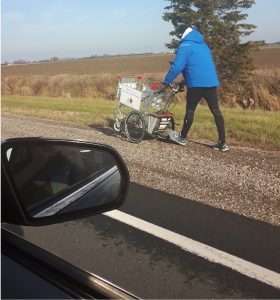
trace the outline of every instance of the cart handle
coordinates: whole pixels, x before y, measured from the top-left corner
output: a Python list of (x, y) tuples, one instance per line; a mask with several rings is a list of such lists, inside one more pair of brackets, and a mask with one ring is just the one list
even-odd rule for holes
[(155, 92), (159, 94), (165, 91), (168, 87), (172, 89), (174, 92), (176, 94), (180, 92), (184, 92), (185, 80), (181, 80), (180, 82), (171, 82), (171, 83), (167, 85), (162, 82), (159, 84), (164, 86), (163, 87), (163, 89), (162, 87), (159, 91)]

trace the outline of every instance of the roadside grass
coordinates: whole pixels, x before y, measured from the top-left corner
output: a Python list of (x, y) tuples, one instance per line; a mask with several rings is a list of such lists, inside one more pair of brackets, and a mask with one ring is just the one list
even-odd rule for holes
[(49, 97), (14, 96), (2, 96), (2, 111), (11, 112), (26, 115), (42, 118), (76, 123), (82, 125), (93, 125), (106, 126), (111, 125), (109, 121), (113, 119), (116, 103), (113, 101), (101, 99), (86, 99), (74, 98), (70, 99)]
[[(93, 99), (100, 98), (110, 100), (115, 99), (118, 82), (118, 76), (114, 73), (88, 74), (69, 74), (46, 75), (15, 75), (2, 78), (1, 81), (2, 95), (11, 96), (19, 96), (48, 97), (73, 99)], [(249, 77), (246, 86), (231, 84), (232, 94), (222, 92), (224, 88), (218, 89), (222, 96), (220, 102), (227, 107), (243, 107), (273, 111), (280, 111), (280, 69), (274, 68), (273, 70), (269, 69), (257, 70)], [(153, 72), (155, 73), (141, 73), (142, 78), (148, 79), (154, 82), (161, 81), (165, 74)], [(184, 93), (176, 96), (184, 101)]]
[[(11, 112), (43, 118), (72, 122), (81, 125), (112, 126), (114, 122), (114, 111), (117, 105), (116, 101), (105, 100), (100, 98), (96, 99), (75, 98), (70, 99), (49, 97), (11, 96), (2, 96), (2, 111)], [(280, 112), (273, 112), (257, 110), (243, 110), (239, 108), (227, 108), (221, 107), (224, 116), (228, 144), (270, 150), (280, 150)], [(196, 112), (194, 122), (189, 134), (189, 138), (193, 140), (202, 140), (215, 142), (217, 139), (217, 132), (212, 114), (207, 106), (203, 105), (199, 105)], [(181, 129), (185, 111), (185, 106), (184, 102), (180, 102), (170, 109), (175, 113), (176, 122), (181, 124), (176, 127), (177, 131)]]
[[(280, 112), (249, 111), (243, 111), (242, 109), (234, 108), (233, 109), (227, 108), (221, 108), (225, 121), (225, 125), (227, 140), (230, 145), (242, 146), (265, 149), (268, 150), (280, 150)], [(213, 116), (207, 106), (201, 107), (201, 105), (198, 109), (193, 126), (190, 131), (190, 138), (206, 140), (217, 141), (218, 136)]]

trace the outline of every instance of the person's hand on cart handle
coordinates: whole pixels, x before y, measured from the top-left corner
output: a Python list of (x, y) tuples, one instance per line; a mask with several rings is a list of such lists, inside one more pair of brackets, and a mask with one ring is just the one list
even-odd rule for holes
[(166, 90), (168, 87), (173, 89), (176, 93), (178, 92), (182, 92), (184, 91), (185, 81), (186, 80), (183, 80), (179, 82), (172, 82), (168, 84), (167, 84), (163, 81), (161, 82), (161, 86), (160, 93)]
[(158, 93), (162, 93), (163, 92), (168, 88), (172, 88), (172, 85), (171, 84), (167, 84), (163, 81), (162, 80), (160, 88)]

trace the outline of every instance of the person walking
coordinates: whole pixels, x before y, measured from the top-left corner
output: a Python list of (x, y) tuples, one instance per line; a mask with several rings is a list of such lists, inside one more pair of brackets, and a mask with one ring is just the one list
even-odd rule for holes
[(224, 152), (229, 150), (229, 147), (226, 143), (224, 123), (224, 118), (219, 108), (217, 88), (220, 84), (210, 49), (206, 43), (202, 34), (195, 28), (188, 27), (183, 34), (182, 38), (177, 50), (175, 59), (172, 64), (163, 82), (164, 85), (169, 85), (181, 72), (185, 78), (187, 89), (187, 100), (186, 111), (182, 132), (170, 131), (169, 136), (171, 140), (181, 145), (186, 145), (187, 141), (187, 136), (193, 122), (195, 110), (202, 98), (205, 99), (214, 117), (218, 133), (218, 143), (212, 146), (213, 149), (222, 151)]

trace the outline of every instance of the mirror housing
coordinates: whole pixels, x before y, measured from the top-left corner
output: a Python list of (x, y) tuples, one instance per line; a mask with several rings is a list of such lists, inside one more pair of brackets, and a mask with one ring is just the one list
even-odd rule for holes
[(124, 203), (129, 187), (129, 172), (120, 154), (110, 146), (102, 144), (82, 141), (72, 140), (37, 138), (14, 138), (2, 142), (1, 149), (2, 222), (13, 223), (11, 224), (36, 226), (52, 224), (90, 216), (118, 208)]

